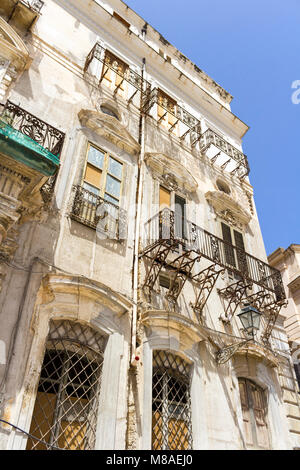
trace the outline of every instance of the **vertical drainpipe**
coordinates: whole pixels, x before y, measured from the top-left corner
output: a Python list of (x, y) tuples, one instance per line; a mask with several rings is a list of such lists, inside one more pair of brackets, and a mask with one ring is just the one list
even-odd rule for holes
[[(139, 138), (140, 152), (138, 163), (138, 171), (136, 197), (136, 216), (135, 229), (134, 250), (133, 273), (133, 299), (132, 322), (131, 331), (132, 329), (130, 365), (135, 366), (138, 362), (136, 351), (137, 322), (138, 312), (138, 298), (139, 276), (139, 255), (140, 233), (142, 202), (142, 197), (144, 178), (144, 166), (145, 144), (145, 117), (142, 108), (142, 94), (141, 92), (140, 107)], [(146, 61), (143, 57), (142, 76), (141, 87), (144, 92), (144, 78)], [(143, 39), (145, 39), (146, 31), (145, 26), (142, 31)]]

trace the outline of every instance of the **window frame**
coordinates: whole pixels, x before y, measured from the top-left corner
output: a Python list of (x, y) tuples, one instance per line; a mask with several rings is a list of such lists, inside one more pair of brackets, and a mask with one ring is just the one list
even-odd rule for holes
[[(152, 354), (151, 396), (152, 394), (151, 407), (151, 450), (193, 450), (194, 445), (193, 440), (193, 422), (192, 399), (192, 365), (178, 353), (174, 351), (162, 349), (153, 349)], [(174, 442), (174, 428), (170, 427), (172, 420), (176, 419), (174, 411), (177, 407), (185, 408), (183, 415), (178, 414), (178, 421), (185, 424), (187, 432), (185, 436), (187, 447), (172, 449)], [(169, 394), (172, 396), (172, 386), (170, 390), (168, 384), (172, 380), (174, 388), (181, 383), (186, 387), (186, 395), (183, 404), (175, 400), (178, 395), (178, 391), (173, 395), (174, 399), (170, 399)], [(160, 439), (155, 433), (155, 427), (159, 425), (154, 417), (157, 410), (153, 409), (161, 403), (160, 419), (162, 428)], [(163, 385), (161, 390), (162, 396), (154, 394), (154, 390), (160, 382)], [(169, 363), (168, 367), (157, 364), (165, 354), (164, 362)], [(182, 434), (179, 432), (178, 436), (175, 434), (182, 445)], [(161, 376), (160, 380), (154, 384), (154, 376)], [(155, 360), (155, 354), (157, 354), (159, 359), (157, 363)], [(154, 448), (154, 445), (161, 445), (160, 449)], [(167, 448), (165, 449), (165, 440), (167, 436)], [(184, 373), (179, 369), (183, 367), (185, 369)], [(176, 362), (177, 368), (171, 366)], [(170, 407), (175, 407), (171, 412)], [(172, 364), (170, 364), (170, 355)], [(185, 421), (184, 417), (188, 417)], [(171, 444), (171, 449), (168, 448)]]
[[(116, 88), (118, 88), (117, 93), (124, 98), (126, 98), (128, 89), (127, 84), (127, 80), (125, 79), (126, 71), (130, 68), (128, 63), (106, 48), (104, 52), (103, 62), (102, 69), (100, 76), (100, 82), (102, 85), (103, 81), (105, 85), (115, 93)], [(113, 59), (120, 65), (124, 68), (124, 73), (120, 74), (112, 67)], [(109, 66), (106, 61), (106, 57), (110, 57)], [(122, 85), (119, 86), (118, 80), (123, 81)], [(104, 79), (105, 80), (109, 83), (105, 83)], [(109, 75), (106, 77), (107, 73)]]
[[(245, 441), (247, 448), (252, 449), (257, 449), (264, 450), (271, 449), (271, 442), (270, 427), (268, 417), (268, 407), (267, 390), (258, 384), (253, 380), (246, 377), (238, 377), (238, 384), (240, 401), (242, 416), (243, 424), (245, 420), (243, 408), (243, 404), (240, 389), (240, 383), (244, 383), (247, 397), (249, 417), (249, 428), (251, 431), (252, 444), (246, 443), (246, 428), (244, 423), (244, 431)], [(267, 446), (259, 445), (258, 440), (258, 435), (257, 420), (255, 414), (255, 405), (252, 391), (251, 387), (255, 387), (255, 388), (260, 394), (263, 403), (265, 418), (264, 416), (265, 425), (265, 429), (267, 442)]]
[[(42, 425), (46, 420), (46, 429), (41, 431), (40, 442), (29, 437), (26, 442), (26, 450), (35, 450), (41, 446), (46, 447), (47, 450), (57, 448), (72, 450), (85, 450), (85, 448), (95, 448), (99, 429), (98, 417), (100, 402), (102, 395), (102, 385), (104, 358), (108, 340), (108, 335), (100, 331), (89, 324), (83, 324), (76, 319), (60, 319), (56, 318), (49, 321), (49, 330), (46, 336), (34, 403), (30, 420), (30, 433), (35, 434), (40, 431), (40, 426), (36, 424), (36, 419), (40, 417), (38, 412), (42, 411)], [(74, 424), (78, 426), (81, 433), (69, 429), (69, 434), (65, 434), (66, 430)], [(58, 358), (61, 362), (54, 374), (52, 367), (55, 368), (53, 360)], [(94, 416), (91, 426), (88, 415), (93, 407)], [(78, 384), (80, 384), (84, 394), (80, 396)], [(40, 403), (47, 394), (47, 403)], [(70, 417), (70, 410), (75, 414), (75, 418)], [(92, 375), (88, 375), (88, 366), (92, 371)], [(66, 404), (72, 403), (68, 410)], [(50, 416), (49, 412), (49, 404), (53, 406), (53, 411), (50, 405)], [(85, 394), (92, 394), (87, 399)], [(93, 383), (94, 373), (96, 378)], [(75, 405), (80, 405), (78, 410)], [(74, 449), (74, 445), (80, 449)], [(92, 369), (89, 364), (93, 364)]]
[[(168, 104), (167, 109), (169, 104), (173, 105), (175, 110), (175, 115), (178, 104), (177, 100), (173, 98), (160, 88), (157, 88), (157, 121), (160, 120), (160, 124), (169, 132), (174, 124), (173, 119), (176, 123), (176, 124), (171, 131), (171, 133), (177, 136), (178, 134), (179, 125), (178, 118), (160, 104), (160, 98), (164, 99), (164, 98), (168, 100)], [(160, 116), (159, 112), (160, 107), (164, 111)]]
[[(236, 271), (248, 273), (249, 269), (248, 268), (246, 256), (247, 251), (246, 250), (246, 243), (245, 235), (242, 231), (237, 229), (237, 228), (232, 226), (227, 222), (220, 220), (220, 237), (224, 243), (224, 256), (228, 271), (231, 269)], [(231, 245), (233, 248), (226, 244), (229, 243), (224, 237), (223, 230), (223, 226), (227, 227), (230, 231)], [(237, 246), (236, 241), (235, 232), (239, 234), (242, 238), (244, 248), (243, 250)], [(235, 264), (231, 264), (228, 260), (230, 254), (229, 254), (232, 249), (232, 255), (234, 263)], [(242, 250), (245, 255), (240, 258), (238, 256), (238, 250)], [(242, 263), (246, 269), (242, 271), (241, 267)]]
[[(120, 208), (120, 203), (122, 196), (123, 192), (124, 176), (124, 162), (99, 146), (93, 143), (88, 142), (86, 152), (84, 170), (82, 176), (81, 183), (81, 187), (84, 187), (84, 182), (91, 186), (100, 191), (97, 195), (95, 192), (95, 196), (97, 196), (119, 208)], [(110, 200), (105, 199), (105, 193), (111, 198), (115, 200), (118, 198), (111, 194), (106, 191), (107, 175), (109, 175), (120, 183), (120, 193), (119, 197), (118, 202), (113, 202)], [(92, 184), (85, 180), (86, 172), (88, 165), (89, 165), (98, 170), (101, 171), (100, 187), (98, 188)], [(104, 154), (103, 168), (101, 169), (89, 162), (88, 159), (90, 147), (92, 147)], [(122, 166), (121, 181), (116, 176), (109, 173), (109, 157), (121, 164)]]

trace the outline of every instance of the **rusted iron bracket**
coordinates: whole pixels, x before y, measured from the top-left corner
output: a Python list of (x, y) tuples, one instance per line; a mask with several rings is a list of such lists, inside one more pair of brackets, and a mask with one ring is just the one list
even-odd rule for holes
[(225, 270), (222, 268), (216, 271), (216, 264), (212, 264), (207, 268), (203, 270), (194, 276), (193, 280), (199, 283), (199, 290), (196, 296), (195, 304), (191, 304), (191, 306), (197, 315), (201, 316), (204, 307), (207, 302), (210, 295), (214, 287), (219, 276)]
[(176, 259), (171, 263), (171, 267), (176, 269), (175, 274), (171, 281), (169, 289), (165, 297), (170, 301), (175, 303), (177, 300), (181, 292), (188, 277), (190, 278), (194, 266), (196, 262), (200, 260), (201, 256), (198, 256), (191, 259), (189, 257), (191, 252), (186, 252)]
[(252, 288), (252, 283), (247, 283), (243, 280), (240, 280), (234, 283), (223, 289), (218, 289), (218, 293), (223, 297), (227, 304), (224, 314), (224, 317), (221, 318), (225, 322), (230, 322), (236, 311), (238, 307), (241, 303), (245, 296), (247, 289)]

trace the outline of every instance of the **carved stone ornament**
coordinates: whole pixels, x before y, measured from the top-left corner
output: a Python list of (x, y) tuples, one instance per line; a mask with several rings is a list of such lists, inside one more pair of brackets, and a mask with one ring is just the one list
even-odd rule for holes
[(181, 164), (172, 158), (161, 153), (149, 153), (145, 155), (145, 160), (148, 166), (158, 175), (160, 180), (167, 186), (172, 190), (176, 190), (179, 188), (184, 191), (193, 192), (197, 190), (198, 184), (196, 180), (188, 170)]
[(161, 179), (162, 183), (166, 185), (169, 189), (176, 191), (178, 190), (178, 184), (174, 175), (170, 173), (166, 173), (162, 175), (161, 174)]
[(2, 71), (2, 79), (6, 73), (9, 77), (7, 81), (0, 80), (0, 94), (2, 99), (7, 92), (9, 87), (9, 84), (16, 80), (16, 79), (23, 71), (29, 67), (31, 60), (29, 53), (23, 41), (10, 25), (2, 18), (0, 16), (0, 52)]
[(114, 117), (100, 111), (87, 110), (82, 109), (77, 115), (82, 126), (90, 128), (99, 135), (109, 140), (117, 146), (128, 153), (136, 155), (140, 151), (140, 146), (125, 127)]
[(213, 208), (217, 216), (221, 218), (225, 221), (230, 225), (234, 226), (242, 230), (247, 226), (251, 219), (251, 215), (242, 205), (242, 204), (235, 199), (230, 195), (227, 194), (222, 191), (210, 191), (205, 194), (206, 198)]

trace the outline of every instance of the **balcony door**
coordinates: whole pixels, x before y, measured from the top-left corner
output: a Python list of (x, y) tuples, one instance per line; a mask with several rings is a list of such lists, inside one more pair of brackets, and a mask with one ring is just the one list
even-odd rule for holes
[(184, 239), (186, 235), (186, 218), (185, 209), (186, 201), (184, 198), (160, 185), (159, 198), (159, 206), (160, 216), (159, 220), (160, 238), (171, 239)]

